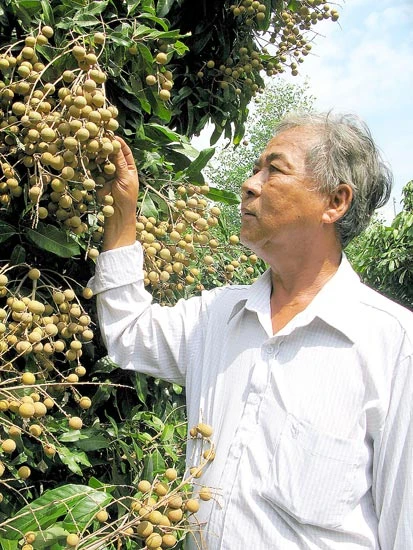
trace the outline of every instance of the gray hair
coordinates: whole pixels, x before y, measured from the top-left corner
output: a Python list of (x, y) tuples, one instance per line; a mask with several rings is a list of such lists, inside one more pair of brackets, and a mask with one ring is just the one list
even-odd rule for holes
[(316, 183), (316, 190), (322, 193), (331, 194), (342, 182), (350, 185), (353, 192), (353, 198), (348, 210), (335, 224), (339, 239), (343, 247), (366, 228), (375, 210), (385, 204), (390, 196), (393, 180), (392, 172), (384, 162), (366, 124), (353, 114), (335, 114), (329, 113), (309, 113), (289, 114), (276, 125), (275, 135), (289, 129), (306, 126), (314, 130), (320, 141), (308, 150), (306, 161), (307, 166)]

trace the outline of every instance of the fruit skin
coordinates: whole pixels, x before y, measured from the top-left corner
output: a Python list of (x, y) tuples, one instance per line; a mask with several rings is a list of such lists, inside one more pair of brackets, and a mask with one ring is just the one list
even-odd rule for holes
[(201, 436), (206, 438), (211, 437), (212, 433), (213, 433), (213, 429), (210, 425), (203, 423), (199, 423), (196, 427), (196, 428), (198, 432)]
[(105, 510), (103, 509), (98, 512), (97, 513), (95, 517), (99, 522), (103, 523), (107, 521), (109, 516), (108, 512)]
[(31, 471), (29, 467), (24, 465), (18, 469), (18, 475), (21, 479), (25, 480), (29, 478), (31, 474)]
[(76, 430), (80, 430), (82, 427), (83, 426), (83, 422), (81, 418), (77, 417), (73, 417), (69, 419), (69, 428)]
[(17, 446), (15, 441), (11, 439), (8, 439), (4, 440), (1, 446), (2, 449), (5, 453), (10, 454), (14, 452)]
[(72, 534), (74, 533), (70, 534), (69, 534), (66, 539), (66, 542), (68, 546), (73, 547), (77, 546), (79, 542), (79, 536), (76, 534)]

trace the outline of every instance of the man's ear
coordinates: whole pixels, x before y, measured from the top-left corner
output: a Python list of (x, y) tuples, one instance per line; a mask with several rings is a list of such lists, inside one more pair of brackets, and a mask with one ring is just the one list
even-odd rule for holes
[(348, 211), (353, 198), (353, 191), (349, 184), (342, 183), (329, 195), (325, 212), (322, 219), (324, 223), (329, 224), (335, 223), (339, 219)]

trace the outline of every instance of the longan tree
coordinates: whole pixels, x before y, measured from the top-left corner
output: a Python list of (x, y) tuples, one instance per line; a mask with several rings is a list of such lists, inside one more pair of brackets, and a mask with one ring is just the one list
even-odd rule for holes
[[(215, 455), (212, 428), (201, 424), (189, 430), (199, 449), (199, 460), (186, 472), (183, 459), (187, 435), (181, 388), (122, 373), (106, 358), (96, 325), (95, 305), (87, 285), (100, 250), (105, 218), (114, 214), (111, 196), (100, 202), (98, 190), (115, 176), (113, 156), (119, 148), (116, 133), (128, 141), (136, 158), (142, 185), (137, 211), (136, 234), (145, 250), (145, 283), (157, 301), (168, 304), (202, 290), (208, 281), (246, 281), (256, 276), (256, 259), (240, 248), (234, 235), (224, 243), (218, 231), (221, 201), (235, 201), (235, 195), (206, 185), (201, 172), (215, 151), (212, 147), (198, 153), (189, 142), (210, 121), (215, 127), (212, 144), (222, 135), (241, 145), (250, 101), (264, 90), (263, 76), (274, 77), (286, 71), (296, 74), (310, 49), (318, 20), (336, 20), (339, 14), (322, 0), (243, 0), (236, 4), (215, 0), (194, 3), (189, 0), (3, 0), (0, 8), (0, 376), (0, 544), (3, 549), (128, 547), (133, 548), (171, 548), (181, 544), (187, 534), (198, 528), (194, 517), (202, 501), (216, 496), (198, 479)], [(234, 244), (232, 261), (227, 247)]]

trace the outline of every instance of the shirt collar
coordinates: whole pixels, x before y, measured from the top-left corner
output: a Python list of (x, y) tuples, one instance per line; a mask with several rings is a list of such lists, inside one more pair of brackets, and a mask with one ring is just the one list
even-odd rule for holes
[[(300, 313), (280, 331), (279, 335), (289, 333), (297, 327), (309, 324), (313, 319), (317, 317), (341, 332), (354, 343), (358, 333), (355, 305), (358, 300), (359, 291), (361, 284), (360, 279), (351, 266), (344, 253), (338, 269), (317, 294), (304, 311)], [(244, 309), (256, 312), (262, 323), (268, 326), (268, 319), (270, 315), (271, 274), (270, 268), (248, 288), (247, 294), (234, 305), (228, 322)]]

